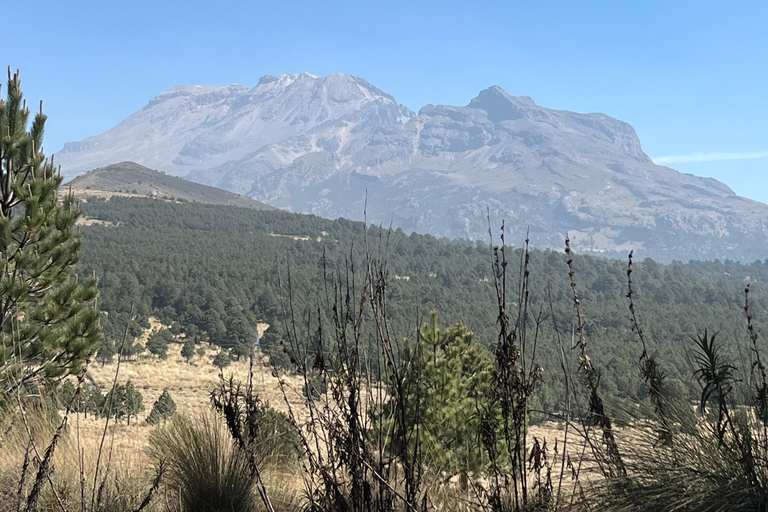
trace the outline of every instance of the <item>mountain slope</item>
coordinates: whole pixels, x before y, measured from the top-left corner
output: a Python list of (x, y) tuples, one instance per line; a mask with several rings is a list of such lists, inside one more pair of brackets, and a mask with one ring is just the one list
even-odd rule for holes
[(239, 206), (259, 210), (273, 210), (274, 208), (251, 198), (216, 188), (191, 182), (153, 170), (132, 162), (123, 162), (97, 169), (77, 177), (68, 184), (76, 195), (82, 196), (95, 195), (99, 193), (127, 193), (133, 195), (156, 197), (168, 197), (206, 204)]
[(240, 84), (226, 87), (190, 86), (175, 87), (154, 98), (143, 108), (104, 134), (78, 142), (66, 144), (60, 155), (68, 162), (67, 173), (76, 174), (117, 161), (130, 160), (179, 175), (196, 170), (209, 170), (234, 159), (240, 158), (271, 144), (313, 131), (318, 125), (352, 123), (359, 120), (370, 121), (377, 118), (386, 125), (414, 115), (408, 109), (397, 104), (394, 99), (363, 80), (338, 73), (321, 78), (305, 73), (278, 77), (266, 76), (251, 90)]
[(559, 248), (567, 231), (579, 251), (609, 254), (624, 253), (630, 249), (659, 259), (724, 258), (751, 260), (761, 257), (768, 238), (768, 206), (739, 197), (719, 181), (685, 174), (654, 164), (644, 153), (632, 126), (602, 114), (581, 114), (542, 108), (529, 98), (511, 96), (497, 86), (482, 91), (467, 106), (427, 105), (415, 114), (364, 80), (337, 73), (321, 78), (305, 74), (261, 78), (256, 87), (177, 87), (160, 95), (141, 110), (102, 135), (66, 145), (57, 158), (71, 174), (121, 159), (131, 159), (188, 179), (234, 191), (289, 210), (361, 220), (367, 194), (369, 220), (436, 235), (485, 239), (488, 227), (487, 208), (491, 209), (496, 227), (503, 217), (511, 231), (509, 240), (520, 243), (529, 225), (534, 245)]

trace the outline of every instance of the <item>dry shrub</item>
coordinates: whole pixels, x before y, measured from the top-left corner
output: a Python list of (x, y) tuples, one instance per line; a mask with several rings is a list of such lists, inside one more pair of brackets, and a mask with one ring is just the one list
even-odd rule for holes
[[(81, 419), (72, 414), (53, 454), (48, 478), (43, 479), (36, 507), (40, 510), (82, 510), (107, 511), (124, 511), (138, 509), (146, 497), (154, 476), (148, 467), (141, 451), (105, 449), (104, 460), (96, 489), (92, 487), (99, 440), (95, 435), (83, 435), (78, 426)], [(50, 445), (61, 420), (56, 410), (43, 403), (32, 405), (22, 402), (23, 411), (17, 404), (7, 403), (0, 414), (0, 512), (26, 510), (30, 493), (35, 483), (38, 468), (37, 457), (42, 458)], [(157, 508), (145, 506), (144, 510), (157, 510)]]
[(251, 475), (245, 454), (234, 445), (223, 423), (214, 416), (207, 415), (192, 419), (179, 416), (150, 433), (149, 455), (158, 467), (166, 465), (166, 483), (177, 495), (182, 510), (192, 512), (249, 512), (255, 510), (258, 499), (254, 491), (255, 482)]

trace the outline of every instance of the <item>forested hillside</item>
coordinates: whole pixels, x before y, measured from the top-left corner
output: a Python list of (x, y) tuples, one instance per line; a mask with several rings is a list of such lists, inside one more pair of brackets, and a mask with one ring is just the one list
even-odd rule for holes
[[(494, 344), (498, 334), (489, 244), (448, 241), (428, 236), (371, 228), (367, 234), (362, 223), (289, 213), (115, 196), (109, 200), (92, 200), (82, 205), (84, 215), (108, 222), (82, 227), (83, 245), (79, 273), (98, 276), (105, 330), (111, 340), (120, 337), (132, 306), (142, 324), (151, 313), (187, 332), (242, 354), (259, 321), (273, 325), (263, 343), (279, 359), (276, 349), (283, 324), (281, 300), (287, 300), (287, 276), (290, 271), (294, 312), (300, 320), (312, 314), (325, 292), (323, 270), (347, 273), (350, 253), (357, 273), (362, 272), (366, 248), (378, 257), (386, 257), (389, 274), (389, 317), (400, 340), (412, 334), (433, 308), (439, 311), (441, 324), (464, 322), (486, 348)], [(658, 355), (675, 394), (686, 393), (692, 379), (686, 356), (692, 345), (690, 338), (706, 329), (719, 332), (731, 358), (746, 360), (749, 342), (743, 310), (743, 282), (748, 276), (752, 282), (751, 301), (757, 327), (768, 321), (767, 300), (760, 281), (768, 281), (768, 263), (697, 262), (662, 265), (646, 260), (636, 263), (633, 277), (636, 307), (651, 350)], [(602, 371), (601, 384), (608, 394), (620, 397), (643, 397), (636, 364), (642, 350), (631, 328), (627, 297), (626, 262), (576, 255), (574, 266), (591, 354)], [(532, 316), (542, 315), (537, 351), (545, 372), (541, 398), (544, 410), (555, 410), (563, 395), (557, 334), (566, 348), (566, 357), (577, 357), (576, 351), (568, 350), (575, 321), (565, 253), (557, 251), (532, 251), (530, 266)], [(509, 273), (517, 278), (521, 251), (508, 252), (515, 268)]]

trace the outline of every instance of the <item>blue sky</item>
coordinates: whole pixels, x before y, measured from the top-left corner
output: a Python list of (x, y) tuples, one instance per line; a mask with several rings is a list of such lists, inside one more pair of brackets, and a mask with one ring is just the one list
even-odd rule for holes
[(719, 178), (740, 194), (768, 203), (768, 2), (716, 2), (560, 1), (554, 2), (466, 1), (343, 2), (147, 1), (25, 1), (3, 6), (3, 41), (0, 45), (0, 63), (21, 69), (25, 96), (34, 103), (43, 98), (49, 119), (45, 150), (58, 151), (63, 143), (103, 132), (137, 110), (162, 91), (179, 84), (254, 85), (262, 75), (307, 71), (321, 76), (336, 71), (362, 76), (415, 111), (426, 103), (467, 104), (481, 89), (497, 84), (512, 94), (531, 96), (540, 106), (584, 112), (602, 112), (633, 124), (648, 155), (680, 171)]

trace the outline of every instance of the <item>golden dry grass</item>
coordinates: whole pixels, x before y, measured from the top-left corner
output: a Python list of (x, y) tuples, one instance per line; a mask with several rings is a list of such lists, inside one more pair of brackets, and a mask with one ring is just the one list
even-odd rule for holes
[[(100, 442), (105, 435), (105, 447), (102, 457), (102, 471), (110, 475), (110, 482), (119, 483), (119, 490), (111, 483), (112, 491), (134, 502), (142, 498), (152, 479), (152, 465), (146, 453), (151, 427), (144, 421), (156, 399), (166, 388), (176, 403), (179, 413), (193, 418), (210, 412), (209, 395), (219, 381), (221, 372), (211, 363), (219, 348), (205, 346), (205, 355), (194, 357), (190, 363), (180, 356), (182, 343), (172, 343), (165, 360), (146, 353), (135, 360), (122, 360), (117, 381), (123, 383), (131, 380), (144, 397), (145, 411), (130, 422), (111, 420), (105, 434), (105, 419), (79, 414), (71, 414), (68, 431), (57, 450), (55, 479), (67, 493), (79, 492), (79, 475), (78, 451), (84, 454), (85, 481), (92, 482)], [(265, 480), (279, 507), (284, 510), (297, 509), (302, 498), (303, 482), (298, 468), (274, 467), (265, 472)], [(27, 438), (25, 431), (18, 424), (0, 446), (0, 478), (11, 483), (19, 476)], [(273, 374), (265, 357), (259, 356), (254, 367), (254, 386), (266, 403), (285, 413), (288, 409), (277, 379)], [(530, 439), (546, 440), (553, 471), (551, 477), (556, 484), (559, 477), (564, 433), (563, 426), (553, 422), (529, 428)], [(584, 450), (584, 441), (571, 430), (567, 452), (571, 461), (582, 461), (580, 481), (587, 482), (597, 477), (596, 467), (589, 449)], [(282, 376), (287, 385), (290, 407), (300, 423), (308, 419), (305, 400), (301, 393), (302, 381), (299, 376)], [(104, 365), (93, 363), (88, 371), (90, 378), (105, 390), (112, 386), (117, 368), (116, 363)], [(434, 496), (442, 496), (454, 505), (445, 509), (460, 510), (456, 505), (473, 497), (463, 495), (458, 486), (440, 484), (437, 477)], [(248, 379), (249, 363), (246, 359), (234, 362), (223, 371), (224, 375), (244, 383)], [(36, 425), (38, 450), (42, 453), (50, 440), (54, 427)], [(138, 340), (144, 344), (152, 332), (165, 327), (156, 318), (150, 318), (150, 326)], [(570, 469), (566, 467), (563, 480), (563, 492), (568, 496), (574, 489)], [(631, 428), (618, 433), (620, 440), (631, 440)], [(260, 331), (266, 330), (267, 325), (259, 325)], [(73, 503), (80, 496), (69, 496)]]
[[(80, 479), (78, 453), (82, 453), (86, 488), (91, 489), (100, 445), (104, 437), (100, 474), (109, 476), (107, 490), (132, 502), (120, 504), (117, 509), (131, 509), (138, 505), (152, 482), (153, 468), (146, 452), (152, 427), (144, 421), (156, 399), (167, 388), (176, 403), (178, 412), (191, 418), (210, 413), (209, 395), (220, 380), (220, 371), (211, 364), (219, 348), (207, 347), (203, 356), (195, 356), (190, 365), (181, 355), (181, 342), (169, 345), (168, 358), (164, 360), (146, 353), (135, 360), (122, 360), (117, 379), (120, 384), (131, 380), (144, 397), (145, 410), (130, 421), (110, 419), (108, 427), (105, 419), (71, 413), (67, 430), (56, 448), (54, 479), (61, 495), (70, 504), (79, 503)], [(17, 410), (0, 421), (3, 435), (0, 445), (0, 496), (1, 503), (9, 490), (17, 488), (29, 436)], [(289, 510), (294, 508), (301, 494), (302, 484), (297, 472), (287, 468), (270, 468), (265, 477), (278, 502)], [(278, 410), (286, 411), (287, 407), (276, 378), (271, 374), (266, 357), (258, 357), (254, 369), (254, 383), (264, 400)], [(27, 416), (39, 454), (44, 453), (53, 436), (55, 426), (29, 411)], [(88, 377), (106, 391), (112, 386), (117, 368), (116, 362), (105, 365), (92, 363), (88, 371)], [(288, 385), (288, 395), (292, 407), (299, 418), (305, 417), (300, 378), (292, 376), (282, 377)], [(243, 383), (247, 381), (249, 369), (248, 360), (233, 361), (223, 372), (225, 378), (232, 376)], [(164, 327), (156, 318), (150, 318), (150, 326), (137, 341), (143, 344), (152, 332)], [(48, 485), (44, 493), (43, 509), (58, 509)], [(0, 511), (15, 510), (15, 501), (0, 504)], [(258, 327), (261, 333), (269, 326), (265, 324)], [(34, 479), (33, 473), (28, 480)]]
[[(182, 343), (174, 343), (169, 346), (167, 359), (163, 360), (146, 352), (133, 360), (122, 360), (117, 382), (124, 383), (130, 379), (144, 397), (145, 410), (138, 418), (137, 424), (142, 423), (155, 401), (166, 388), (176, 404), (179, 412), (188, 416), (195, 416), (209, 411), (209, 395), (220, 380), (220, 372), (212, 363), (213, 357), (219, 352), (218, 348), (203, 344), (206, 353), (201, 356), (196, 355), (189, 364), (181, 355)], [(287, 407), (276, 377), (272, 373), (267, 357), (258, 354), (254, 366), (254, 386), (264, 402), (278, 410), (287, 412)], [(103, 389), (109, 389), (114, 381), (117, 364), (92, 364), (88, 371), (90, 378)], [(288, 395), (291, 405), (299, 419), (303, 419), (304, 400), (301, 394), (302, 380), (295, 376), (282, 376), (288, 387)], [(244, 384), (248, 381), (249, 362), (246, 358), (233, 362), (222, 371), (225, 378), (231, 377)], [(150, 326), (137, 341), (144, 344), (151, 333), (164, 327), (155, 317), (149, 317)], [(139, 430), (128, 433), (131, 438), (147, 438), (149, 429), (144, 426), (145, 432)], [(268, 328), (268, 324), (259, 324), (258, 329), (261, 334)], [(141, 427), (132, 421), (131, 429)]]

